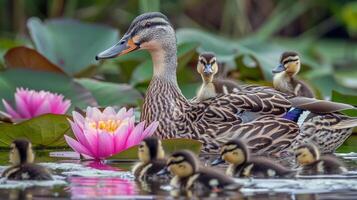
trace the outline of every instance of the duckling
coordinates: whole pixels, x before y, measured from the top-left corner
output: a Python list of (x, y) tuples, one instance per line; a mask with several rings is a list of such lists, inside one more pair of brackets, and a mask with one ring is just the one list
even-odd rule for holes
[(299, 171), (299, 175), (306, 175), (337, 174), (345, 173), (348, 171), (344, 164), (342, 163), (336, 158), (330, 155), (320, 156), (320, 152), (319, 150), (315, 145), (306, 143), (299, 146), (295, 151), (296, 160), (298, 164), (302, 167), (300, 173)]
[(154, 137), (148, 137), (143, 140), (140, 144), (138, 150), (138, 155), (140, 162), (139, 162), (132, 168), (132, 172), (136, 178), (138, 180), (155, 179), (157, 178), (156, 173), (163, 169), (166, 165), (165, 154), (162, 145), (161, 140), (158, 139), (160, 138)]
[(3, 172), (1, 176), (6, 178), (10, 180), (52, 180), (52, 177), (49, 171), (45, 167), (38, 165), (33, 162), (35, 157), (32, 148), (32, 144), (28, 140), (24, 139), (18, 139), (13, 141), (10, 147), (11, 149), (9, 155), (9, 160), (12, 165)]
[(227, 176), (244, 177), (255, 177), (259, 178), (276, 177), (289, 177), (294, 175), (294, 171), (290, 170), (279, 164), (274, 162), (267, 158), (263, 157), (250, 157), (250, 153), (245, 143), (238, 139), (234, 139), (227, 142), (221, 149), (220, 153), (220, 157), (215, 160), (211, 163), (214, 166), (222, 163), (226, 161), (230, 164), (226, 171)]
[(170, 172), (175, 176), (171, 180), (170, 185), (177, 189), (186, 190), (197, 189), (201, 189), (213, 191), (217, 192), (223, 190), (236, 190), (242, 186), (236, 183), (235, 183), (234, 179), (208, 167), (201, 167), (199, 162), (197, 158), (191, 151), (185, 150), (181, 150), (174, 153), (168, 158), (167, 163), (167, 167), (158, 173), (163, 174)]
[(300, 70), (300, 59), (298, 53), (294, 52), (284, 52), (281, 56), (280, 65), (273, 70), (272, 71), (274, 75), (273, 80), (273, 84), (275, 89), (281, 92), (295, 95), (296, 96), (301, 96), (305, 97), (314, 98), (315, 96), (313, 91), (307, 84), (302, 81), (297, 79), (296, 76)]
[(218, 71), (218, 68), (217, 59), (214, 53), (208, 52), (206, 52), (199, 55), (199, 58), (197, 66), (197, 70), (200, 75), (201, 75), (203, 83), (202, 84), (199, 90), (198, 89), (197, 97), (196, 97), (198, 101), (202, 101), (216, 96), (219, 94), (224, 94), (231, 93), (234, 89), (239, 87), (237, 83), (231, 80), (214, 78)]

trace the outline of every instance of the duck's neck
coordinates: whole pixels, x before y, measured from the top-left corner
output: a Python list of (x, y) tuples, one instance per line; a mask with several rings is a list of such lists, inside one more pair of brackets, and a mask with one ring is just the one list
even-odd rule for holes
[(204, 85), (206, 85), (210, 83), (212, 83), (213, 79), (213, 76), (207, 76), (201, 75), (202, 79)]
[(173, 117), (175, 108), (180, 107), (177, 106), (178, 102), (187, 103), (187, 101), (181, 92), (180, 88), (178, 87), (176, 75), (177, 59), (177, 54), (176, 45), (169, 45), (164, 48), (160, 48), (149, 50), (152, 57), (154, 70), (153, 72), (153, 76), (148, 89), (146, 95), (142, 111), (141, 120), (144, 120), (148, 122), (159, 121), (159, 133), (163, 131), (170, 131), (168, 130), (161, 130), (165, 129), (169, 126), (162, 124), (166, 121), (170, 122)]

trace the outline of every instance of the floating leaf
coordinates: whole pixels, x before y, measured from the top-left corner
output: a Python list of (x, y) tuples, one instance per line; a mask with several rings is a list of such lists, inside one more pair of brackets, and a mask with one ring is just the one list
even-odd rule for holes
[(56, 19), (43, 22), (37, 18), (29, 18), (27, 25), (29, 29), (31, 37), (38, 51), (52, 62), (60, 67), (69, 74), (74, 75), (83, 71), (91, 65), (97, 64), (95, 57), (98, 53), (106, 49), (119, 40), (119, 35), (117, 30), (105, 26), (80, 22), (75, 20), (65, 19)]
[(65, 72), (60, 68), (52, 63), (46, 58), (36, 51), (36, 50), (28, 48), (28, 47), (21, 46), (19, 47), (15, 47), (8, 50), (4, 56), (5, 59), (5, 63), (8, 68), (25, 68), (39, 70), (44, 71), (48, 71), (52, 72), (65, 74)]
[[(198, 140), (179, 138), (175, 138), (177, 139), (166, 139), (162, 140), (162, 144), (165, 151), (166, 155), (168, 155), (178, 150), (185, 149), (191, 150), (197, 154), (199, 154), (201, 149), (202, 144)], [(137, 154), (138, 150), (138, 146), (134, 146), (111, 157), (111, 159), (130, 159), (130, 160), (134, 159), (138, 159)]]
[[(9, 102), (13, 101), (15, 92), (17, 87), (22, 87), (37, 90), (44, 90), (61, 94), (63, 94), (65, 98), (70, 99), (72, 104), (72, 108), (76, 106), (83, 108), (89, 105), (95, 106), (97, 104), (91, 93), (82, 86), (74, 81), (69, 77), (61, 74), (49, 72), (41, 71), (35, 71), (26, 69), (22, 69), (8, 69), (0, 73), (0, 99), (5, 99), (9, 100)], [(1, 109), (3, 105), (0, 103), (0, 111)]]
[(115, 105), (119, 106), (130, 105), (136, 105), (138, 101), (142, 99), (142, 95), (135, 89), (131, 86), (127, 84), (119, 84), (99, 81), (92, 79), (83, 78), (81, 79), (76, 79), (75, 81), (80, 84), (86, 88), (91, 92), (98, 102), (100, 106), (111, 106)]
[(34, 148), (62, 147), (67, 146), (64, 137), (65, 132), (69, 130), (70, 126), (67, 120), (67, 115), (62, 115), (46, 114), (22, 122), (17, 124), (0, 123), (0, 147), (8, 147), (14, 139), (21, 138), (25, 138), (31, 141)]

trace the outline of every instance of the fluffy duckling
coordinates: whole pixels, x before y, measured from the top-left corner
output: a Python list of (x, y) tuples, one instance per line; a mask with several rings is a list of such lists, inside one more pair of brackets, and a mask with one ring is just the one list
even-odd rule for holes
[(48, 170), (42, 166), (38, 165), (33, 162), (35, 157), (32, 148), (32, 144), (28, 140), (24, 139), (18, 139), (14, 140), (10, 147), (11, 148), (9, 156), (10, 163), (13, 165), (3, 172), (2, 176), (10, 180), (52, 180), (52, 176)]
[(162, 145), (161, 140), (158, 139), (160, 138), (154, 137), (148, 137), (143, 140), (140, 144), (138, 150), (138, 155), (140, 162), (135, 165), (132, 169), (132, 171), (137, 180), (142, 180), (156, 178), (156, 173), (163, 169), (166, 165), (165, 154)]
[(241, 177), (255, 177), (259, 178), (284, 177), (289, 177), (295, 175), (294, 171), (290, 170), (279, 164), (274, 162), (267, 158), (263, 157), (251, 157), (248, 149), (246, 145), (241, 141), (237, 139), (234, 139), (227, 142), (221, 149), (220, 153), (220, 157), (213, 161), (211, 165), (217, 165), (222, 163), (226, 161), (230, 164), (225, 173), (230, 176)]
[(167, 163), (167, 167), (158, 173), (163, 174), (170, 172), (175, 176), (171, 180), (170, 185), (178, 189), (184, 190), (197, 189), (203, 189), (217, 192), (224, 190), (236, 190), (242, 186), (236, 183), (235, 183), (234, 179), (208, 167), (201, 167), (199, 162), (197, 158), (191, 151), (186, 150), (182, 150), (174, 153), (169, 157)]
[(312, 144), (302, 144), (297, 148), (295, 152), (296, 160), (301, 167), (302, 167), (300, 173), (299, 171), (299, 175), (303, 175), (334, 174), (339, 174), (344, 173), (348, 171), (345, 167), (343, 163), (342, 163), (336, 158), (330, 155), (320, 156), (320, 152), (316, 146)]
[(208, 52), (206, 52), (199, 55), (199, 58), (197, 66), (197, 70), (200, 75), (201, 75), (203, 83), (198, 91), (197, 95), (197, 99), (198, 101), (207, 100), (205, 99), (211, 98), (223, 93), (225, 94), (230, 93), (236, 88), (238, 88), (238, 84), (233, 81), (225, 79), (217, 79), (213, 77), (218, 73), (218, 68), (217, 59), (214, 53)]
[(273, 84), (275, 89), (282, 92), (292, 94), (296, 96), (301, 96), (305, 97), (314, 98), (315, 96), (313, 91), (307, 84), (302, 81), (297, 79), (296, 76), (300, 70), (300, 65), (301, 67), (299, 55), (295, 52), (284, 52), (281, 57), (279, 66), (272, 70), (274, 75), (273, 80)]

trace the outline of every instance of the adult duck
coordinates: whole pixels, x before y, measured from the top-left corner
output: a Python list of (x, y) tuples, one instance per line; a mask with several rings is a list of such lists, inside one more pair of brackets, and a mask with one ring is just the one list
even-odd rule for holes
[[(289, 147), (299, 133), (299, 128), (296, 123), (288, 119), (281, 118), (293, 105), (279, 92), (271, 88), (263, 87), (247, 87), (243, 90), (228, 94), (224, 94), (199, 102), (189, 102), (182, 94), (178, 86), (176, 77), (177, 59), (177, 49), (175, 32), (166, 16), (157, 12), (146, 13), (136, 17), (125, 34), (119, 42), (96, 56), (96, 60), (113, 58), (140, 49), (147, 49), (151, 55), (153, 62), (153, 76), (146, 94), (140, 119), (148, 122), (159, 121), (159, 126), (156, 132), (161, 138), (190, 138), (200, 140), (204, 145), (204, 152), (217, 152), (220, 146), (233, 138), (237, 137), (246, 141), (253, 153), (257, 152), (273, 153)], [(293, 102), (297, 104), (312, 105), (309, 101), (301, 101), (297, 99)]]

